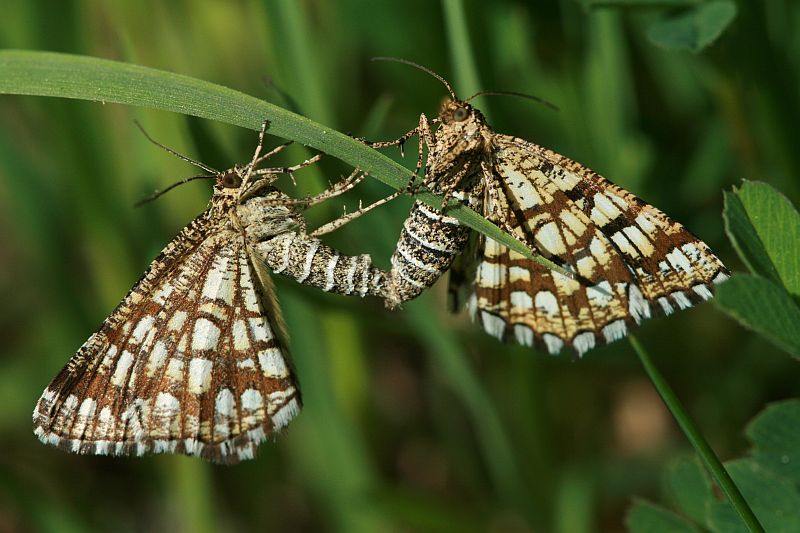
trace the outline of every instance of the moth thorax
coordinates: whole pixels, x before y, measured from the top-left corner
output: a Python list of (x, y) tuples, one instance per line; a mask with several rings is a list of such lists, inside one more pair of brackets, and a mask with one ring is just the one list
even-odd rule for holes
[(453, 197), (465, 205), (475, 210), (480, 211), (483, 203), (483, 191), (484, 183), (481, 174), (477, 170), (470, 173), (458, 183), (453, 193)]
[(306, 229), (305, 220), (292, 203), (292, 199), (280, 192), (273, 190), (268, 195), (254, 197), (249, 199), (237, 207), (237, 214), (245, 232), (251, 240), (260, 241), (271, 238), (282, 233), (291, 232), (305, 233)]

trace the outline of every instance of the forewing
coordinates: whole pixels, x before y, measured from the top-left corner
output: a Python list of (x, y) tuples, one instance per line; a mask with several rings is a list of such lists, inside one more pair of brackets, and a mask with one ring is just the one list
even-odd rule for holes
[(242, 236), (230, 230), (210, 229), (213, 221), (205, 214), (188, 226), (159, 256), (139, 283), (45, 390), (34, 411), (35, 432), (42, 441), (79, 454), (140, 455), (148, 453), (186, 453), (226, 464), (252, 457), (256, 445), (285, 426), (300, 409), (299, 391), (284, 346), (277, 334), (280, 318), (270, 296), (259, 284)]
[(487, 177), (488, 195), (487, 216), (548, 258), (575, 274), (574, 280), (552, 271), (487, 238), (476, 276), (475, 298), (470, 304), (487, 331), (501, 338), (510, 338), (527, 345), (537, 345), (557, 354), (565, 344), (580, 355), (596, 345), (616, 340), (624, 336), (629, 328), (658, 313), (666, 314), (712, 297), (712, 285), (728, 278), (725, 267), (703, 242), (657, 209), (570, 159), (518, 138), (495, 135), (491, 176)]

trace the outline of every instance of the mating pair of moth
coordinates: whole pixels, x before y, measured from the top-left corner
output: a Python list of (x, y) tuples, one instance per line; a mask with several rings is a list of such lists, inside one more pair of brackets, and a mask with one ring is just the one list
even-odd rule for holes
[(290, 168), (257, 168), (283, 146), (261, 156), (265, 125), (250, 163), (214, 174), (215, 182), (211, 206), (171, 241), (121, 303), (47, 387), (34, 410), (34, 431), (41, 441), (75, 453), (119, 456), (177, 452), (229, 464), (253, 457), (258, 444), (281, 430), (301, 409), (300, 389), (288, 355), (286, 337), (269, 272), (282, 274), (325, 291), (380, 297), (392, 308), (419, 295), (449, 269), (453, 308), (466, 304), (472, 316), (489, 334), (555, 354), (567, 349), (580, 356), (597, 345), (615, 341), (646, 318), (683, 309), (711, 297), (713, 285), (727, 279), (727, 269), (705, 244), (663, 213), (572, 160), (524, 140), (492, 131), (477, 108), (458, 98), (446, 80), (429, 71), (447, 86), (450, 97), (432, 122), (422, 114), (418, 126), (395, 141), (371, 144), (379, 148), (401, 144), (416, 134), (421, 141), (417, 172), (422, 168), (424, 146), (428, 151), (422, 184), (430, 191), (462, 202), (563, 269), (557, 273), (491, 239), (476, 234), (443, 211), (417, 201), (405, 221), (387, 273), (375, 267), (368, 255), (346, 257), (321, 242), (317, 237), (351, 219), (351, 215), (308, 234), (301, 210), (351, 189), (364, 175), (357, 172), (318, 196), (294, 200), (271, 186), (277, 176), (316, 162), (318, 156)]

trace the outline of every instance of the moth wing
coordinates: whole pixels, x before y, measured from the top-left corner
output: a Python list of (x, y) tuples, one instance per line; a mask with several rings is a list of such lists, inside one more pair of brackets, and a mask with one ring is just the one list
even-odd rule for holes
[(143, 455), (147, 453), (184, 453), (223, 463), (233, 463), (253, 456), (256, 445), (285, 426), (300, 409), (300, 395), (284, 344), (278, 335), (280, 316), (269, 295), (261, 289), (242, 236), (230, 230), (213, 230), (208, 211), (188, 226), (170, 243), (96, 333), (91, 336), (45, 390), (34, 411), (34, 431), (41, 441), (75, 453), (105, 455)]
[(557, 353), (566, 345), (581, 355), (594, 346), (622, 338), (631, 327), (656, 314), (668, 314), (712, 297), (713, 284), (727, 279), (727, 270), (706, 244), (657, 209), (576, 162), (530, 142), (504, 135), (496, 135), (486, 211), (488, 217), (548, 258), (575, 274), (574, 280), (550, 270), (487, 238), (475, 278), (474, 300), (469, 304), (486, 330), (493, 335)]
[(449, 270), (448, 283), (448, 307), (451, 312), (457, 312), (464, 307), (470, 296), (472, 289), (472, 284), (475, 278), (476, 271), (479, 264), (479, 253), (483, 246), (483, 236), (474, 232), (470, 232), (469, 239), (463, 250), (455, 257)]

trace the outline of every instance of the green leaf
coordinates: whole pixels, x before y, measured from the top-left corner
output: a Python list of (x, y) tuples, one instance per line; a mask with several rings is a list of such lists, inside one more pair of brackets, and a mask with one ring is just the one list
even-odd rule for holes
[(667, 481), (670, 493), (682, 514), (700, 523), (704, 522), (708, 505), (715, 500), (711, 481), (696, 458), (681, 458), (672, 463), (669, 468)]
[(778, 474), (791, 479), (800, 486), (800, 400), (792, 399), (770, 405), (753, 420), (748, 427), (746, 433), (748, 437), (754, 445), (753, 457), (761, 466)]
[(636, 501), (626, 517), (626, 524), (629, 530), (635, 533), (698, 533), (700, 530), (679, 516), (666, 509), (646, 501)]
[(693, 6), (697, 5), (698, 0), (583, 0), (582, 3), (585, 8), (602, 7), (614, 7), (637, 8), (670, 7), (680, 7)]
[(736, 274), (717, 288), (716, 305), (743, 325), (761, 334), (778, 346), (796, 356), (800, 356), (800, 309), (788, 293), (768, 280), (757, 276), (745, 274)]
[[(83, 56), (36, 51), (0, 50), (0, 94), (48, 96), (117, 103), (165, 110), (218, 121), (258, 131), (265, 119), (271, 120), (269, 134), (296, 141), (331, 155), (367, 172), (373, 177), (398, 190), (404, 188), (410, 176), (410, 171), (377, 151), (346, 135), (301, 116), (259, 99), (232, 89), (186, 76), (136, 65)], [(569, 276), (561, 267), (534, 253), (519, 241), (459, 202), (448, 204), (448, 213), (469, 227), (553, 270)], [(420, 193), (416, 197), (435, 207), (441, 206), (442, 198), (428, 193)]]
[[(742, 459), (725, 463), (728, 470), (762, 524), (765, 531), (772, 533), (794, 533), (800, 530), (800, 493), (794, 483), (763, 468), (753, 459)], [(713, 531), (724, 533), (746, 532), (748, 531), (739, 519), (732, 507), (726, 502), (719, 502), (712, 506), (709, 513), (708, 522)]]
[(768, 184), (759, 182), (747, 181), (736, 192), (747, 214), (749, 220), (786, 289), (793, 294), (800, 296), (800, 214), (785, 196)]
[(647, 32), (648, 39), (655, 44), (671, 50), (687, 50), (693, 52), (699, 52), (715, 41), (736, 16), (736, 6), (734, 2), (729, 0), (713, 0), (699, 5), (674, 17), (657, 22), (650, 27)]
[[(770, 405), (749, 424), (746, 433), (754, 445), (752, 456), (747, 458), (728, 462), (724, 465), (757, 517), (766, 532), (792, 532), (800, 530), (800, 400), (794, 399)], [(698, 528), (693, 530), (733, 533), (763, 530), (753, 523), (749, 530), (730, 503), (713, 496), (706, 477), (694, 460), (682, 460), (670, 469), (670, 491), (679, 496), (679, 512), (693, 522), (687, 526)], [(658, 506), (645, 502), (636, 502), (629, 513), (627, 522), (631, 531), (686, 531), (687, 524), (682, 517)], [(696, 498), (698, 503), (690, 503), (691, 498)], [(702, 507), (707, 512), (698, 514)]]
[(723, 216), (725, 224), (725, 231), (741, 259), (752, 273), (757, 274), (778, 284), (782, 284), (780, 277), (768, 255), (766, 250), (750, 220), (743, 204), (737, 193), (725, 191)]

